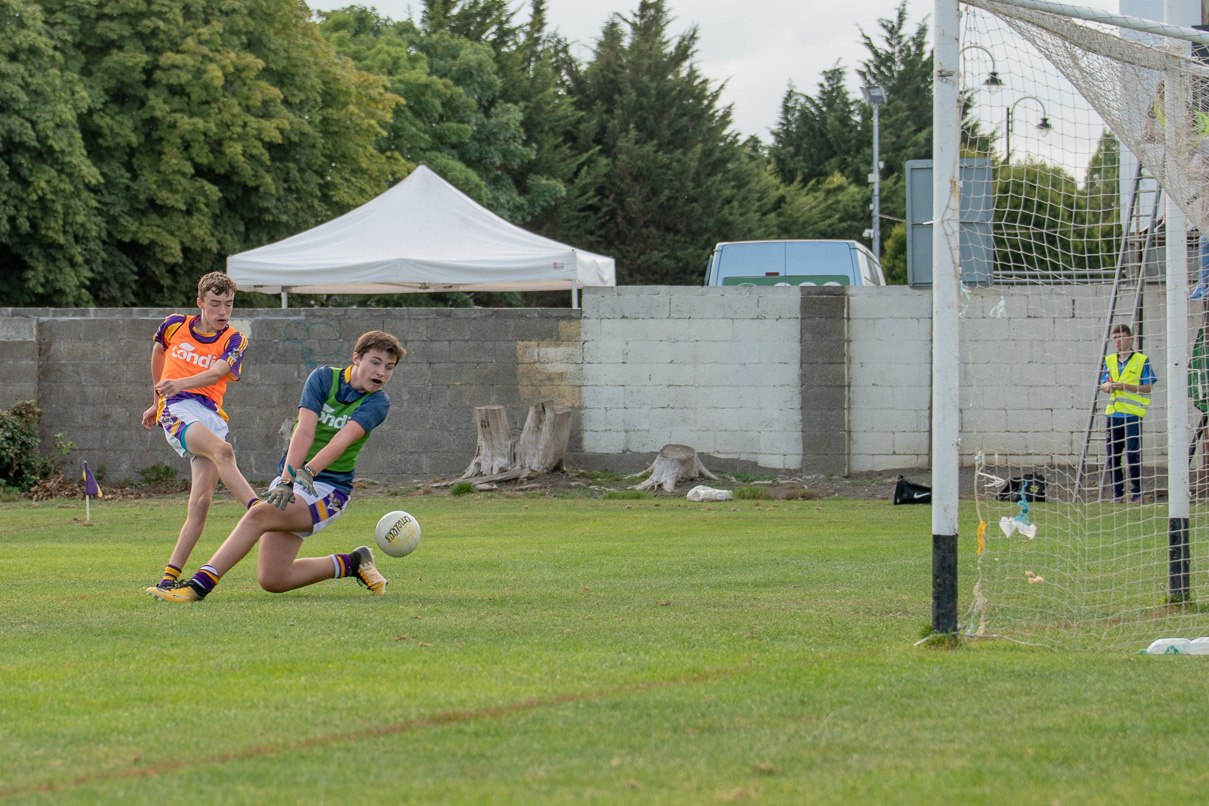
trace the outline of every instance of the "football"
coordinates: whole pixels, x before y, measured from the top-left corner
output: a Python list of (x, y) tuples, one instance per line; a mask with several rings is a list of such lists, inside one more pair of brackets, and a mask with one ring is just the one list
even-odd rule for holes
[(404, 557), (416, 549), (421, 537), (421, 528), (415, 517), (404, 511), (393, 511), (383, 516), (377, 524), (375, 536), (378, 547), (388, 555), (395, 557)]

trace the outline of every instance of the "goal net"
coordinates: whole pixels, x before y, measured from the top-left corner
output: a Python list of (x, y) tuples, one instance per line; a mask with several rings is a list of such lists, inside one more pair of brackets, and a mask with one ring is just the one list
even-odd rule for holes
[[(1072, 649), (1141, 649), (1157, 638), (1209, 636), (1209, 597), (1202, 610), (1209, 556), (1198, 494), (1205, 482), (1204, 396), (1195, 380), (1204, 376), (1198, 338), (1206, 323), (1206, 302), (1199, 299), (1201, 233), (1209, 230), (1209, 109), (1209, 70), (1200, 58), (1209, 51), (1186, 41), (990, 0), (977, 0), (964, 8), (960, 28), (963, 166), (985, 166), (991, 181), (963, 183), (962, 216), (989, 208), (989, 250), (953, 242), (961, 270), (961, 461), (974, 486), (977, 524), (962, 523), (963, 552), (976, 551), (976, 576), (962, 628), (967, 633)], [(1167, 371), (1172, 360), (1192, 363), (1191, 384)], [(1190, 461), (1191, 498), (1170, 488), (1188, 483), (1174, 468)], [(1190, 508), (1187, 520), (1171, 520), (1173, 499)], [(1186, 434), (1189, 443), (1169, 450), (1169, 434)], [(1167, 237), (1178, 239), (1176, 260), (1167, 259)], [(1121, 324), (1132, 329), (1132, 340), (1113, 338)], [(1169, 333), (1171, 310), (1185, 332)], [(1128, 348), (1149, 358), (1128, 361)]]

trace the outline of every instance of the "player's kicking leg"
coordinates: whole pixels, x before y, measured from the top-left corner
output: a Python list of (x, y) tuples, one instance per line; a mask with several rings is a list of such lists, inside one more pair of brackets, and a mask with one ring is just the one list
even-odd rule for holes
[(297, 558), (304, 540), (332, 523), (342, 512), (348, 496), (325, 483), (316, 483), (316, 496), (297, 489), (295, 499), (283, 511), (268, 505), (254, 506), (243, 517), (235, 529), (207, 564), (184, 585), (170, 589), (148, 588), (148, 593), (161, 600), (179, 603), (199, 601), (210, 593), (223, 575), (247, 555), (253, 546), (259, 543), (258, 578), (262, 588), (271, 592), (283, 592), (311, 585), (327, 579), (354, 578), (374, 595), (383, 595), (387, 581), (376, 568), (372, 551), (364, 545), (347, 554), (335, 554), (324, 557)]
[(197, 456), (191, 461), (191, 482), (186, 519), (180, 531), (169, 562), (165, 569), (163, 577), (156, 587), (163, 589), (171, 589), (177, 584), (180, 574), (199, 539), (204, 528), (218, 478), (217, 468), (213, 462), (203, 457)]

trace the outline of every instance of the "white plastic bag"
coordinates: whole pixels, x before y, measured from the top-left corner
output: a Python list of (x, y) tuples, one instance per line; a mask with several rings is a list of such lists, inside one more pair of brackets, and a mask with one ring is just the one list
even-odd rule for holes
[(704, 485), (698, 485), (690, 490), (687, 495), (688, 500), (693, 501), (724, 501), (733, 499), (733, 491), (715, 489)]

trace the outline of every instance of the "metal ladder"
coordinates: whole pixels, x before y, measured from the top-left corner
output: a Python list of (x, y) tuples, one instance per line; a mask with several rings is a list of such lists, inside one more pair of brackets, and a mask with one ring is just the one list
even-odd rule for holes
[[(1137, 340), (1137, 349), (1142, 350), (1144, 337), (1143, 303), (1144, 275), (1155, 248), (1155, 233), (1163, 196), (1161, 187), (1156, 185), (1150, 219), (1142, 246), (1140, 263), (1134, 263), (1129, 260), (1131, 238), (1138, 215), (1142, 180), (1146, 175), (1140, 162), (1131, 187), (1128, 216), (1123, 231), (1100, 353), (1100, 362), (1096, 369), (1097, 379), (1109, 351), (1111, 332), (1121, 299), (1132, 291), (1132, 312), (1130, 324)], [(1097, 382), (1089, 410), (1084, 442), (1074, 482), (1072, 503), (1080, 500), (1087, 471), (1087, 463), (1100, 396), (1100, 386)], [(1102, 500), (1107, 468), (1106, 462), (1101, 468), (1097, 492), (1098, 500)]]

